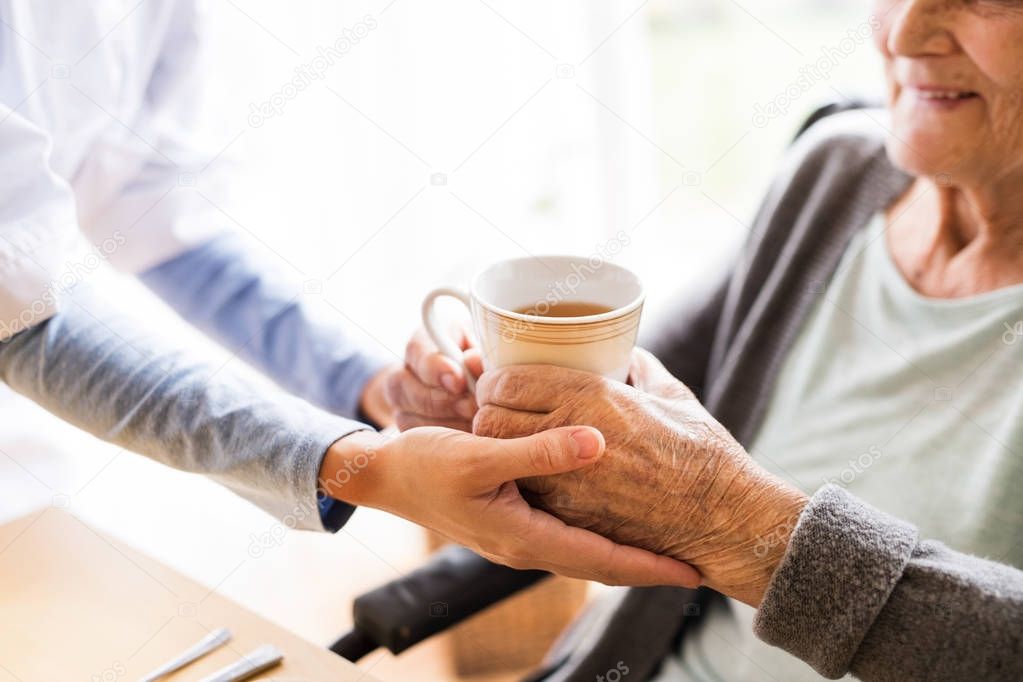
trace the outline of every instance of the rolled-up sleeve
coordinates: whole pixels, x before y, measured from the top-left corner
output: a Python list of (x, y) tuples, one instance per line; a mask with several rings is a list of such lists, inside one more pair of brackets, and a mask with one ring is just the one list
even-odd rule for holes
[(294, 527), (323, 531), (317, 496), (321, 463), (330, 444), (366, 425), (329, 414), (297, 398), (247, 382), (228, 368), (218, 369), (164, 342), (157, 330), (148, 329), (99, 300), (85, 296), (69, 303), (62, 312), (0, 344), (0, 379), (56, 415), (90, 433), (178, 469), (206, 474)]
[(867, 681), (938, 680), (1023, 680), (1023, 572), (992, 561), (955, 552), (935, 541), (920, 540), (915, 527), (865, 504), (838, 486), (830, 485), (818, 490), (801, 515), (786, 552), (761, 603), (754, 625), (757, 636), (807, 662), (822, 675), (834, 679), (848, 673)]

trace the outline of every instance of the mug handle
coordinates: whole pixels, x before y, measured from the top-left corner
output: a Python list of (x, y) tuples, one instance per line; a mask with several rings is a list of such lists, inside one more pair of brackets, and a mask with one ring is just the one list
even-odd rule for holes
[(475, 392), (475, 380), (464, 361), (463, 353), (459, 346), (444, 333), (436, 316), (435, 303), (440, 297), (451, 297), (460, 301), (471, 312), (471, 303), (469, 295), (464, 290), (448, 287), (440, 287), (430, 292), (425, 298), (422, 304), (422, 321), (428, 334), (440, 351), (444, 355), (461, 367), (464, 373), (468, 390), (471, 395)]

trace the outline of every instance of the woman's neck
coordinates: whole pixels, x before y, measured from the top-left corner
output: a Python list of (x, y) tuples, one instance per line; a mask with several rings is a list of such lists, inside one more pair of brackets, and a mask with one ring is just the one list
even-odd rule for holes
[(894, 260), (910, 284), (923, 295), (941, 298), (965, 297), (1023, 283), (1023, 190), (998, 191), (993, 185), (982, 189), (942, 185), (921, 177), (887, 212), (887, 244)]

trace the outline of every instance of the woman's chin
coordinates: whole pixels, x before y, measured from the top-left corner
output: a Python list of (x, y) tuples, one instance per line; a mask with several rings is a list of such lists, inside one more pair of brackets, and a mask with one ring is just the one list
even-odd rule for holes
[(965, 161), (983, 145), (982, 133), (984, 129), (984, 121), (979, 106), (983, 103), (979, 98), (950, 103), (922, 103), (903, 96), (895, 105), (892, 112), (892, 130), (887, 142), (888, 155), (896, 166), (912, 174), (920, 176), (949, 174), (963, 166)]
[(895, 126), (886, 143), (888, 156), (895, 166), (914, 176), (937, 176), (950, 174), (961, 166), (974, 147), (962, 143), (963, 137), (952, 131)]

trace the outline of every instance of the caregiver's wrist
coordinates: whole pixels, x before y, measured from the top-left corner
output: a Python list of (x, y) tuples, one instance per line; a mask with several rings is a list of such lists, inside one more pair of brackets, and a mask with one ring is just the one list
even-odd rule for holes
[(380, 505), (379, 495), (384, 488), (382, 484), (386, 458), (382, 456), (383, 449), (389, 439), (377, 432), (365, 430), (352, 433), (338, 440), (329, 447), (322, 461), (318, 481), (320, 491), (325, 495), (353, 505), (375, 507)]

